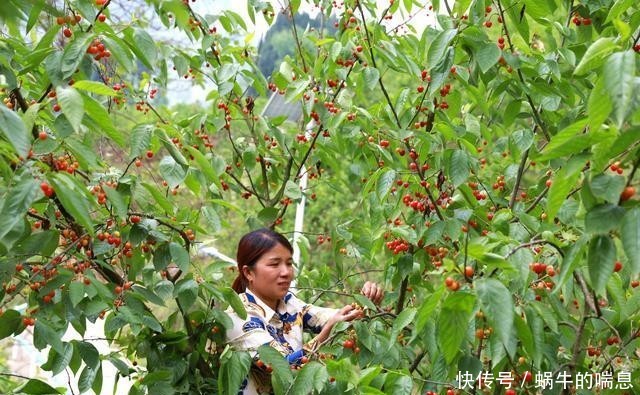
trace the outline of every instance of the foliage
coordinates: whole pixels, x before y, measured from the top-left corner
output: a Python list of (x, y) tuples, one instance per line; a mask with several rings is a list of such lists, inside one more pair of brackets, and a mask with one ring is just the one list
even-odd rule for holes
[[(569, 1), (463, 0), (422, 5), (415, 0), (393, 1), (379, 9), (376, 1), (318, 2), (326, 18), (337, 17), (336, 33), (292, 30), (289, 43), (296, 49), (267, 81), (260, 74), (246, 36), (258, 17), (272, 23), (276, 11), (295, 16), (302, 2), (290, 1), (284, 10), (274, 10), (269, 2), (249, 1), (247, 21), (229, 9), (216, 15), (200, 14), (187, 0), (145, 0), (157, 21), (189, 42), (155, 46), (147, 18), (112, 19), (108, 0), (29, 1), (8, 0), (1, 7), (0, 76), (4, 105), (0, 106), (0, 275), (1, 339), (33, 326), (35, 347), (51, 347), (44, 370), (73, 373), (81, 392), (101, 392), (103, 364), (110, 363), (134, 383), (130, 393), (234, 393), (251, 360), (224, 345), (225, 307), (241, 310), (237, 296), (229, 287), (229, 265), (192, 260), (195, 242), (209, 238), (230, 239), (225, 251), (231, 251), (242, 230), (264, 225), (291, 232), (294, 212), (288, 208), (304, 197), (310, 199), (313, 229), (301, 239), (304, 266), (298, 282), (308, 300), (320, 288), (369, 307), (366, 319), (335, 329), (330, 341), (303, 366), (292, 370), (267, 347), (259, 356), (272, 366), (274, 387), (277, 393), (403, 393), (452, 390), (462, 386), (458, 372), (510, 374), (519, 393), (535, 393), (542, 374), (629, 373), (630, 393), (640, 388), (638, 354), (640, 211), (637, 194), (640, 130), (638, 59), (640, 10), (631, 0)], [(209, 89), (204, 110), (172, 109), (156, 104), (172, 94), (167, 84), (182, 77)], [(61, 336), (70, 326), (83, 335), (88, 321), (104, 320), (106, 335), (120, 351), (101, 356), (89, 339), (62, 341)], [(304, 108), (300, 125), (258, 115), (271, 91)], [(353, 292), (366, 272), (380, 274), (389, 291), (380, 310)], [(25, 381), (22, 393), (59, 393), (42, 381)], [(433, 17), (422, 33), (407, 23), (418, 13)], [(309, 187), (301, 191), (297, 184), (302, 172), (309, 176)], [(20, 314), (14, 306), (27, 302), (27, 314)], [(557, 385), (547, 393), (563, 392)]]

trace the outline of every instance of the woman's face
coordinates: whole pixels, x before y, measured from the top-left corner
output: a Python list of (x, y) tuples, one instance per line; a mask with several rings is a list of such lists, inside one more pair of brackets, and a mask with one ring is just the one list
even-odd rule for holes
[(285, 247), (279, 243), (263, 254), (256, 262), (252, 269), (245, 266), (243, 269), (249, 284), (248, 288), (258, 297), (274, 310), (279, 300), (285, 296), (289, 289), (290, 284), (294, 276), (294, 270), (292, 256), (291, 252)]

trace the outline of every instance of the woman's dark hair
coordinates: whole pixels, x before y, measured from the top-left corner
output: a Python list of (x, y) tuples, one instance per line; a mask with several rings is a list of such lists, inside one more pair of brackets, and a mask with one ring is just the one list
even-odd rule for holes
[(262, 255), (274, 247), (278, 244), (283, 246), (293, 253), (293, 247), (284, 235), (267, 228), (260, 228), (244, 235), (240, 240), (238, 247), (236, 260), (238, 269), (238, 276), (234, 281), (232, 287), (238, 294), (246, 291), (247, 281), (242, 268), (246, 266), (252, 268)]

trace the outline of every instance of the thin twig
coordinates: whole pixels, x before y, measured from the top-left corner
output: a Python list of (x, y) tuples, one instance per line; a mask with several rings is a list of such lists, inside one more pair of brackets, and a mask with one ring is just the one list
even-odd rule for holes
[(516, 177), (516, 179), (508, 206), (510, 210), (514, 210), (513, 209), (518, 192), (526, 164), (527, 159), (528, 161), (529, 150), (531, 149), (527, 149), (523, 154), (520, 162)]
[(70, 389), (71, 395), (75, 395), (72, 384), (71, 375), (69, 372), (69, 368), (67, 367), (64, 369), (67, 376), (68, 386), (69, 391)]
[(293, 33), (297, 48), (303, 67), (303, 71), (307, 74), (308, 70), (304, 56), (301, 46), (297, 31), (297, 30), (294, 13), (292, 7), (291, 8), (291, 3), (289, 0), (288, 7), (291, 14), (291, 21)]
[(549, 187), (545, 187), (545, 188), (536, 198), (531, 204), (525, 211), (525, 213), (528, 213), (532, 211), (539, 203), (542, 199), (547, 193), (549, 191)]
[[(368, 44), (367, 46), (370, 54), (373, 67), (377, 68), (373, 50), (372, 42), (370, 37), (370, 33), (367, 26), (363, 9), (361, 3), (357, 0), (356, 5), (360, 13), (362, 20), (362, 24), (364, 28), (367, 42)], [(393, 105), (390, 97), (382, 80), (382, 75), (378, 79), (379, 84), (387, 102), (394, 116), (397, 126), (401, 129), (401, 124), (397, 113)]]

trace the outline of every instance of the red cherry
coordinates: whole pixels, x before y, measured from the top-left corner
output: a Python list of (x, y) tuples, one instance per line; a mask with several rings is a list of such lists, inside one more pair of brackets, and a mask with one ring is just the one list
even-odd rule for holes
[(620, 196), (620, 201), (622, 201), (623, 202), (628, 200), (635, 195), (636, 191), (635, 187), (631, 186), (627, 186), (623, 191)]
[(354, 341), (350, 339), (348, 339), (343, 342), (343, 347), (348, 349), (352, 349), (354, 346)]
[(63, 35), (68, 38), (72, 36), (72, 32), (69, 28), (65, 28), (63, 31)]
[(616, 261), (614, 265), (614, 272), (619, 272), (623, 267), (622, 263), (620, 261)]

